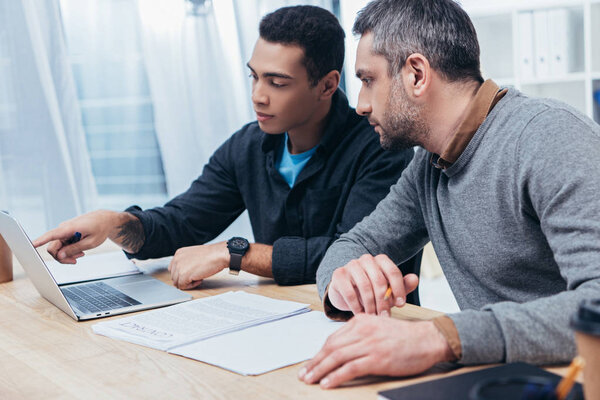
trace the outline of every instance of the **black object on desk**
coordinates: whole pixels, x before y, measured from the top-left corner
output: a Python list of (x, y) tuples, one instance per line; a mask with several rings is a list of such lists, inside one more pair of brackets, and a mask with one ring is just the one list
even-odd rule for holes
[[(468, 373), (460, 374), (449, 377), (417, 384), (379, 392), (379, 399), (386, 400), (468, 400), (472, 389), (483, 382), (500, 381), (511, 378), (531, 377), (551, 381), (554, 387), (561, 380), (560, 376), (549, 372), (530, 364), (518, 362), (484, 369)], [(501, 398), (520, 400), (523, 395), (523, 386), (514, 385), (515, 394), (504, 391), (509, 387), (502, 388)], [(576, 383), (567, 399), (572, 400), (583, 400), (582, 384)]]

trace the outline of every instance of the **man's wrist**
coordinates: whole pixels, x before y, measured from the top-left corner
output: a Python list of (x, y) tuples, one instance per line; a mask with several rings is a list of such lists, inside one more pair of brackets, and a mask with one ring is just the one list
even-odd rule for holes
[(428, 331), (431, 331), (430, 337), (432, 341), (431, 345), (435, 355), (436, 362), (449, 362), (456, 361), (456, 357), (446, 338), (442, 333), (437, 327), (433, 321), (424, 321), (422, 322), (428, 325)]
[(103, 213), (105, 213), (105, 219), (108, 223), (109, 231), (108, 237), (112, 240), (116, 239), (119, 235), (122, 226), (126, 224), (133, 219), (138, 219), (134, 215), (124, 211), (122, 212), (115, 211), (109, 210), (102, 210)]
[(106, 215), (105, 217), (109, 224), (107, 237), (126, 251), (131, 254), (138, 253), (144, 245), (145, 239), (144, 229), (141, 220), (134, 215), (128, 212), (118, 212), (105, 210)]
[(227, 241), (224, 241), (217, 244), (220, 248), (219, 255), (219, 265), (223, 266), (221, 270), (229, 268), (231, 256), (229, 250), (227, 246)]
[(453, 356), (451, 361), (456, 361), (461, 359), (462, 355), (462, 347), (459, 334), (457, 329), (452, 319), (446, 315), (434, 318), (432, 321), (436, 327), (445, 338), (448, 343), (451, 349)]
[(227, 247), (229, 254), (229, 271), (231, 274), (238, 275), (241, 270), (242, 263), (242, 259), (249, 249), (249, 243), (247, 239), (240, 237), (233, 237), (227, 241)]

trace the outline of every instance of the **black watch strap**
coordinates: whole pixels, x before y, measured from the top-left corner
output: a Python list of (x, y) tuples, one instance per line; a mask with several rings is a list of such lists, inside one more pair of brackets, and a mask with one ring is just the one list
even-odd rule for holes
[(248, 240), (242, 237), (233, 237), (227, 241), (227, 246), (229, 251), (230, 257), (229, 270), (230, 274), (238, 275), (241, 269), (242, 257), (245, 255), (249, 248)]
[(239, 273), (241, 269), (241, 265), (243, 254), (235, 253), (231, 252), (230, 254), (230, 258), (229, 273), (233, 275), (239, 275)]

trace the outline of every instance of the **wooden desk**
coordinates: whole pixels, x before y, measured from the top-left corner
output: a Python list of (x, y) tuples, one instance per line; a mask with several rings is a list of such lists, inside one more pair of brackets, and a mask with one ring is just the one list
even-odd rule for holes
[[(438, 374), (409, 379), (375, 378), (343, 388), (325, 391), (315, 385), (309, 386), (299, 381), (296, 377), (302, 363), (254, 377), (246, 377), (200, 362), (94, 334), (90, 326), (99, 321), (76, 322), (40, 296), (16, 263), (14, 281), (0, 285), (0, 399), (59, 398), (82, 398), (120, 399), (143, 398), (177, 399), (196, 398), (209, 399), (292, 399), (299, 398), (322, 399), (374, 399), (378, 391), (435, 378)], [(242, 290), (252, 293), (311, 304), (315, 310), (322, 310), (315, 284), (281, 288), (269, 280), (242, 273), (235, 278), (225, 271), (205, 281), (201, 289), (190, 291), (196, 299), (233, 290)], [(408, 305), (400, 309), (395, 309), (393, 315), (398, 318), (423, 319), (433, 318), (441, 313)], [(166, 282), (171, 282), (167, 271), (155, 272), (156, 277)]]

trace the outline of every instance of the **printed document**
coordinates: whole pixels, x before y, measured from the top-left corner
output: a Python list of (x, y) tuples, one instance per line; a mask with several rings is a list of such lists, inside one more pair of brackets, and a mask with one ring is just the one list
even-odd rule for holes
[(171, 306), (116, 320), (104, 321), (94, 325), (92, 330), (96, 333), (162, 350), (169, 350), (178, 346), (202, 339), (296, 314), (310, 311), (307, 304), (278, 300), (241, 291), (237, 291), (195, 300)]
[(200, 299), (128, 317), (97, 323), (92, 328), (95, 333), (180, 355), (215, 365), (241, 374), (254, 375), (303, 361), (314, 356), (329, 334), (342, 325), (328, 320), (322, 312), (310, 312), (308, 304), (279, 300), (238, 291)]
[(313, 311), (307, 313), (248, 328), (243, 330), (217, 336), (173, 349), (171, 353), (176, 354), (214, 365), (244, 375), (257, 375), (313, 358), (321, 348), (329, 335), (341, 327), (345, 323), (329, 320), (323, 312)]

